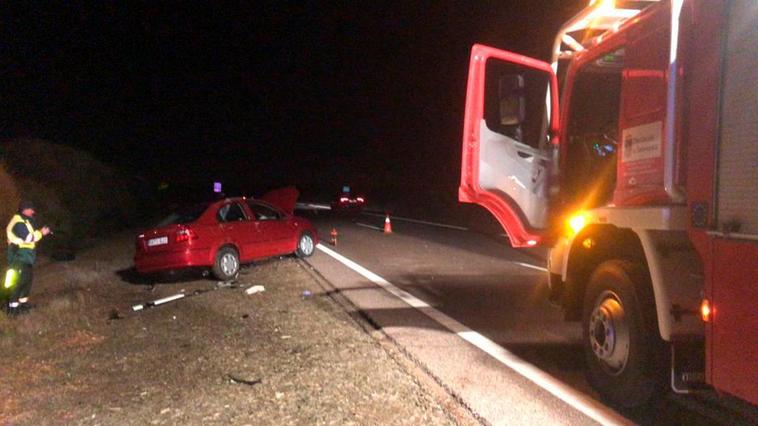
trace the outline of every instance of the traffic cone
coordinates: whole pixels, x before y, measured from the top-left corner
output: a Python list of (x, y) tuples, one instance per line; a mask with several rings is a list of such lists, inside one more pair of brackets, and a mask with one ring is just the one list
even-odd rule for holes
[(389, 214), (387, 214), (385, 219), (384, 228), (383, 230), (385, 234), (391, 234), (392, 232), (392, 228), (390, 219)]
[(334, 246), (338, 245), (337, 244), (337, 238), (338, 234), (336, 228), (333, 228), (330, 233), (330, 244)]

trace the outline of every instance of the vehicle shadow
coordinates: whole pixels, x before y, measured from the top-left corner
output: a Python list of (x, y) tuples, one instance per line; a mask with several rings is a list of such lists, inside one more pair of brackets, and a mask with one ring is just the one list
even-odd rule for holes
[(142, 285), (169, 284), (207, 279), (208, 275), (206, 271), (199, 269), (191, 269), (174, 271), (162, 273), (144, 274), (139, 274), (136, 269), (134, 266), (116, 271), (116, 274), (123, 282), (134, 285)]

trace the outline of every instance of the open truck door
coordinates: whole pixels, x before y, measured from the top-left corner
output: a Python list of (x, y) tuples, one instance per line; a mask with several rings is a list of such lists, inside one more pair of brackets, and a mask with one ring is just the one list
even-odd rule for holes
[(531, 58), (481, 45), (474, 45), (471, 54), (467, 91), (463, 139), (461, 179), (459, 194), (459, 201), (479, 204), (491, 212), (506, 231), (513, 247), (534, 246), (544, 241), (549, 232), (551, 207), (550, 197), (557, 157), (559, 118), (557, 77), (549, 64)]

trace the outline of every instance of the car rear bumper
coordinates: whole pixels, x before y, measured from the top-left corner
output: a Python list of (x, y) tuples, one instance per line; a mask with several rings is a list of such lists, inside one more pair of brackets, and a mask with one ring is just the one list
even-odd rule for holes
[(135, 254), (134, 261), (135, 267), (140, 274), (162, 271), (171, 270), (202, 266), (207, 267), (213, 266), (209, 250), (205, 249), (185, 249), (187, 250), (149, 253), (140, 251)]

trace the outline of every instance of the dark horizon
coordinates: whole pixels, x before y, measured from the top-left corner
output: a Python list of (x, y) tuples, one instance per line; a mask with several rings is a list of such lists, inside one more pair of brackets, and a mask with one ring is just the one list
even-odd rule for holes
[(439, 183), (454, 184), (458, 175), (460, 133), (470, 45), (479, 42), (546, 59), (557, 27), (584, 6), (584, 1), (569, 5), (557, 1), (524, 1), (499, 4), (447, 2), (426, 6), (399, 2), (337, 5), (331, 3), (281, 6), (271, 4), (232, 9), (193, 5), (179, 9), (164, 5), (98, 5), (90, 8), (21, 6), (4, 10), (2, 69), (2, 138), (33, 136), (88, 150), (104, 160), (138, 169), (155, 178), (206, 178), (232, 179), (249, 176), (251, 170), (265, 174), (267, 180), (305, 181), (314, 177), (324, 180), (367, 178), (411, 180), (416, 176), (435, 176)]

